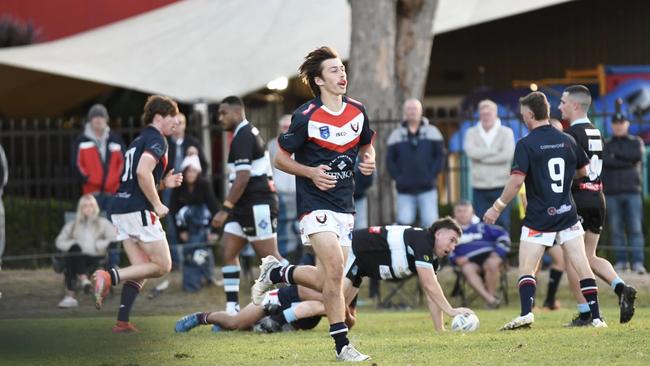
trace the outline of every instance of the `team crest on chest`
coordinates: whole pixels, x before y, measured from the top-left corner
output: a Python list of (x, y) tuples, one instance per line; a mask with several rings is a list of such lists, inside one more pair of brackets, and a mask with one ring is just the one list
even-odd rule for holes
[(330, 136), (330, 131), (328, 126), (321, 126), (320, 128), (319, 126), (320, 136), (324, 139), (328, 139)]
[(353, 131), (353, 132), (357, 133), (359, 130), (359, 122), (352, 122), (354, 123), (350, 123), (350, 126)]

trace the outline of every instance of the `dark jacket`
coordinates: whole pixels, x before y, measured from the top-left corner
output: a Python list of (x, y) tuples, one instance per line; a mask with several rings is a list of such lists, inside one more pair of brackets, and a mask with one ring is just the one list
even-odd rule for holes
[(642, 139), (636, 136), (628, 135), (624, 137), (614, 137), (608, 140), (605, 144), (603, 154), (603, 168), (601, 176), (604, 187), (604, 192), (606, 195), (613, 194), (638, 193), (642, 192), (641, 163), (644, 150), (644, 145)]
[(214, 193), (210, 184), (205, 178), (199, 176), (195, 184), (194, 189), (190, 192), (186, 183), (183, 183), (180, 187), (173, 189), (170, 201), (170, 212), (175, 216), (182, 207), (188, 205), (195, 205), (206, 204), (212, 215), (217, 213), (219, 209)]
[[(183, 157), (186, 156), (187, 149), (192, 146), (196, 147), (199, 152), (199, 159), (201, 164), (202, 170), (202, 175), (206, 176), (210, 170), (201, 144), (198, 139), (192, 136), (186, 134), (181, 145), (181, 149), (183, 153)], [(168, 171), (175, 167), (176, 157), (176, 144), (173, 138), (170, 136), (168, 139), (168, 144), (169, 148), (168, 153), (168, 162), (167, 169)]]
[(104, 135), (101, 139), (96, 139), (92, 134), (87, 123), (84, 133), (77, 139), (72, 152), (73, 169), (82, 181), (82, 194), (95, 193), (106, 193), (113, 194), (118, 190), (124, 165), (124, 160), (125, 146), (121, 137), (107, 129)]
[(2, 197), (3, 191), (5, 186), (6, 186), (8, 179), (9, 172), (7, 159), (4, 150), (0, 144), (0, 198)]
[(387, 167), (391, 176), (395, 180), (398, 193), (416, 194), (430, 190), (437, 187), (437, 176), (444, 166), (445, 157), (443, 137), (437, 127), (430, 124), (424, 117), (417, 134), (410, 134), (406, 122), (392, 132), (387, 141), (388, 148), (386, 158)]

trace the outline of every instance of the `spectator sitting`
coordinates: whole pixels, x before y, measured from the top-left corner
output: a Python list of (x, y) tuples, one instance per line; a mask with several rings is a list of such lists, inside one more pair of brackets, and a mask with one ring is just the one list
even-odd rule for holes
[(108, 124), (109, 116), (105, 107), (100, 104), (94, 104), (88, 112), (88, 121), (85, 125), (83, 134), (77, 139), (73, 153), (74, 169), (81, 180), (83, 194), (93, 194), (97, 200), (100, 209), (105, 210), (108, 198), (116, 192), (119, 187), (122, 172), (124, 165), (124, 142), (120, 136), (110, 131)]
[(81, 197), (78, 203), (75, 219), (65, 224), (56, 240), (56, 248), (70, 255), (65, 257), (65, 271), (64, 271), (66, 290), (65, 296), (58, 305), (61, 309), (79, 306), (75, 295), (75, 286), (78, 279), (86, 293), (90, 293), (91, 285), (88, 275), (96, 270), (99, 265), (99, 261), (105, 257), (108, 245), (116, 238), (115, 227), (107, 220), (99, 215), (100, 211), (96, 200), (92, 195), (88, 194)]
[(416, 213), (419, 213), (420, 227), (429, 227), (438, 217), (438, 207), (437, 176), (444, 167), (445, 155), (442, 135), (438, 128), (429, 123), (428, 119), (422, 116), (422, 103), (416, 99), (409, 99), (404, 104), (404, 114), (405, 120), (402, 125), (391, 132), (387, 142), (386, 164), (390, 175), (395, 181), (397, 192), (397, 223), (404, 225), (415, 225)]
[[(467, 281), (484, 300), (489, 308), (497, 308), (500, 304), (500, 300), (496, 295), (497, 288), (503, 262), (506, 255), (510, 249), (510, 238), (507, 231), (498, 226), (481, 223), (472, 223), (474, 211), (470, 201), (460, 201), (454, 207), (454, 217), (463, 229), (463, 234), (454, 251), (450, 254), (449, 258), (452, 263), (460, 268)], [(485, 281), (481, 277), (480, 272), (484, 273)]]
[(615, 249), (616, 261), (615, 270), (620, 271), (628, 269), (628, 251), (625, 244), (627, 240), (630, 247), (632, 270), (638, 274), (645, 274), (644, 241), (642, 226), (643, 203), (642, 198), (642, 161), (644, 153), (644, 142), (637, 136), (629, 135), (629, 122), (625, 116), (619, 113), (614, 116), (612, 123), (613, 137), (605, 142), (603, 154), (603, 168), (602, 177), (606, 199), (607, 214), (611, 233), (610, 241)]
[(210, 220), (218, 210), (216, 198), (208, 181), (200, 175), (202, 170), (198, 155), (191, 155), (184, 158), (181, 167), (184, 176), (183, 185), (172, 191), (170, 211), (175, 218), (179, 233), (180, 242), (184, 244), (183, 253), (183, 290), (191, 292), (201, 290), (204, 278), (212, 282), (214, 269), (214, 258), (212, 250), (208, 245), (208, 237)]

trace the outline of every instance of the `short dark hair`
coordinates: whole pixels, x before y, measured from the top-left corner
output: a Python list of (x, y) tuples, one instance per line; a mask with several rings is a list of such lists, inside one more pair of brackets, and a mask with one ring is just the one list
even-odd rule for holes
[(446, 216), (442, 218), (435, 221), (428, 230), (428, 231), (433, 237), (437, 231), (441, 229), (447, 229), (455, 231), (460, 237), (463, 232), (461, 227), (456, 220), (449, 216)]
[(570, 96), (577, 97), (582, 100), (580, 104), (583, 106), (583, 109), (588, 110), (591, 104), (591, 94), (589, 90), (586, 86), (582, 85), (572, 85), (564, 89), (564, 92), (569, 94)]
[(312, 51), (305, 57), (304, 61), (299, 68), (299, 75), (303, 82), (309, 86), (314, 96), (319, 96), (321, 91), (315, 81), (315, 77), (322, 77), (322, 63), (326, 60), (340, 57), (338, 54), (333, 48), (327, 46), (323, 46)]
[(550, 106), (546, 97), (544, 93), (538, 91), (532, 92), (525, 96), (519, 99), (520, 104), (529, 108), (533, 112), (535, 120), (540, 121), (548, 119), (550, 114)]
[(159, 95), (150, 95), (145, 104), (142, 119), (145, 125), (152, 123), (155, 116), (157, 114), (163, 117), (172, 116), (178, 115), (179, 111), (177, 103), (172, 99), (168, 97)]
[(242, 99), (240, 97), (236, 96), (228, 96), (221, 101), (221, 104), (227, 104), (231, 106), (238, 106), (244, 108), (244, 103)]

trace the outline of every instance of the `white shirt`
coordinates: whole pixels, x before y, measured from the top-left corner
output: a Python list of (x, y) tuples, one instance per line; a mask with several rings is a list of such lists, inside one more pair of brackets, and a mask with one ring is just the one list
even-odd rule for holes
[(479, 121), (478, 125), (478, 129), (480, 137), (481, 137), (488, 147), (490, 147), (497, 135), (497, 131), (498, 129), (501, 125), (501, 121), (497, 117), (497, 119), (491, 129), (488, 131), (485, 130), (481, 122)]

